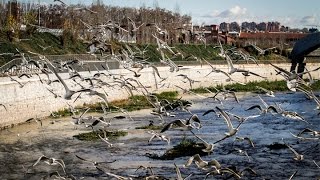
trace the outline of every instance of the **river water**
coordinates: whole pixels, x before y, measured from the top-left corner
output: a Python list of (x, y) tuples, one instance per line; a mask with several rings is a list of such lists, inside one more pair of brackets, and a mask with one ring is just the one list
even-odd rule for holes
[[(156, 175), (163, 176), (169, 179), (176, 179), (176, 175), (174, 167), (174, 162), (179, 166), (183, 177), (193, 172), (191, 179), (204, 179), (207, 172), (199, 169), (193, 164), (188, 168), (181, 167), (190, 157), (180, 157), (173, 160), (158, 160), (149, 158), (146, 153), (160, 155), (177, 144), (185, 137), (197, 140), (190, 132), (171, 129), (163, 134), (172, 138), (169, 146), (166, 142), (156, 140), (148, 143), (150, 136), (146, 130), (134, 128), (147, 125), (151, 119), (156, 124), (160, 122), (158, 118), (150, 115), (151, 110), (143, 110), (129, 113), (133, 120), (127, 119), (111, 119), (111, 126), (106, 129), (127, 131), (128, 135), (115, 140), (109, 140), (114, 145), (110, 148), (102, 141), (91, 142), (78, 140), (72, 136), (85, 132), (90, 132), (90, 128), (72, 125), (70, 117), (57, 119), (47, 119), (42, 121), (42, 126), (34, 122), (27, 123), (0, 131), (0, 179), (40, 179), (52, 172), (57, 171), (64, 176), (61, 166), (50, 166), (42, 162), (33, 167), (32, 166), (41, 155), (62, 159), (66, 166), (66, 173), (80, 179), (112, 179), (111, 177), (96, 169), (92, 163), (80, 160), (75, 155), (95, 162), (108, 162), (116, 160), (112, 163), (103, 163), (99, 164), (105, 171), (128, 177), (139, 177), (139, 179), (146, 175), (146, 170), (136, 170), (140, 165), (151, 167)], [(248, 136), (253, 140), (255, 147), (251, 147), (245, 142), (235, 142), (233, 136), (219, 143), (211, 154), (201, 157), (207, 161), (214, 159), (218, 160), (223, 167), (235, 168), (239, 170), (249, 167), (255, 170), (257, 175), (245, 173), (242, 179), (288, 179), (296, 170), (297, 172), (293, 179), (315, 179), (320, 178), (320, 170), (313, 161), (320, 164), (320, 140), (308, 140), (303, 141), (293, 137), (290, 133), (296, 134), (305, 128), (320, 130), (320, 117), (315, 109), (315, 101), (307, 100), (303, 93), (276, 93), (276, 98), (260, 95), (270, 106), (280, 102), (282, 109), (299, 112), (310, 124), (297, 120), (287, 118), (280, 115), (269, 113), (247, 121), (241, 125), (237, 136)], [(183, 98), (193, 102), (191, 112), (196, 114), (200, 117), (203, 127), (199, 130), (194, 131), (198, 136), (211, 143), (221, 139), (228, 130), (225, 121), (212, 113), (202, 116), (205, 111), (218, 106), (240, 116), (246, 116), (259, 114), (258, 110), (244, 111), (255, 104), (263, 105), (255, 93), (242, 93), (239, 104), (228, 98), (222, 105), (210, 99), (201, 99), (188, 96)], [(283, 142), (289, 144), (298, 152), (304, 155), (304, 160), (298, 161), (293, 159), (294, 155), (289, 149), (282, 146)], [(165, 118), (166, 123), (181, 117), (185, 119), (191, 116), (186, 112), (175, 112), (177, 117)], [(208, 179), (227, 179), (229, 175), (217, 176), (208, 176)], [(245, 150), (250, 158), (234, 150), (235, 148)], [(236, 126), (237, 120), (231, 120)], [(273, 144), (280, 144), (279, 148)], [(110, 114), (110, 118), (115, 115)]]

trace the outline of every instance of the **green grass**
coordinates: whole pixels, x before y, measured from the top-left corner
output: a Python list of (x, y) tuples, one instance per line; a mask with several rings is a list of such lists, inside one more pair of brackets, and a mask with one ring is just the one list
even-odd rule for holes
[[(46, 55), (53, 55), (76, 54), (84, 54), (88, 51), (86, 49), (87, 45), (81, 41), (74, 38), (72, 36), (70, 33), (66, 32), (61, 37), (57, 37), (49, 33), (34, 33), (31, 35), (26, 34), (28, 33), (20, 32), (20, 38), (23, 39), (30, 39), (30, 40), (18, 42), (9, 42), (6, 36), (6, 32), (0, 31), (0, 53), (8, 53), (6, 52), (16, 53), (16, 47), (22, 52), (30, 51)], [(172, 59), (174, 61), (185, 61), (193, 62), (197, 61), (193, 58), (185, 58), (191, 55), (193, 55), (199, 58), (203, 58), (210, 61), (215, 60), (222, 60), (223, 58), (219, 56), (220, 50), (219, 48), (214, 48), (217, 44), (210, 45), (196, 44), (175, 44), (173, 45), (169, 44), (169, 46), (174, 46), (173, 51), (181, 53), (184, 56), (177, 56)], [(141, 50), (145, 49), (147, 51), (144, 56), (144, 58), (148, 58), (148, 62), (160, 62), (161, 56), (160, 52), (157, 49), (157, 44), (128, 44), (134, 52), (135, 50), (134, 46), (138, 47)], [(114, 41), (111, 42), (114, 52), (118, 53), (122, 48), (125, 48), (124, 44)], [(271, 55), (256, 57), (262, 60), (279, 59), (278, 55), (271, 54)], [(0, 66), (12, 59), (12, 56), (0, 56)], [(39, 45), (44, 47), (49, 46), (53, 46), (44, 50), (42, 49)], [(170, 53), (166, 50), (164, 50), (169, 57), (171, 57)], [(230, 46), (224, 45), (225, 50), (231, 47)]]
[(194, 156), (192, 155), (198, 154), (201, 156), (209, 155), (201, 150), (205, 148), (206, 147), (202, 144), (204, 143), (197, 143), (194, 141), (190, 139), (187, 139), (184, 137), (179, 144), (178, 144), (171, 149), (167, 150), (163, 155), (151, 154), (147, 154), (147, 156), (153, 159), (168, 160), (172, 160), (179, 157)]
[[(257, 86), (258, 86), (268, 89), (268, 90), (281, 92), (285, 91), (289, 91), (288, 87), (287, 89), (286, 81), (282, 80), (280, 81), (254, 81), (250, 82), (245, 85), (237, 84), (239, 83), (225, 85), (225, 89), (232, 90), (236, 92), (250, 92), (257, 91), (256, 85)], [(196, 93), (209, 93), (202, 87), (200, 88), (190, 90)], [(314, 90), (320, 90), (320, 81), (319, 81), (315, 83), (310, 87)], [(216, 89), (221, 90), (222, 88), (221, 84), (216, 86), (206, 88), (213, 92), (216, 92), (215, 88)]]
[[(139, 95), (135, 95), (133, 96), (132, 96), (127, 99), (113, 101), (109, 103), (109, 109), (107, 110), (114, 111), (119, 111), (118, 107), (119, 108), (125, 109), (127, 111), (134, 111), (143, 109), (152, 108), (152, 106), (147, 100), (144, 96)], [(157, 94), (153, 94), (158, 97), (159, 101), (162, 99), (166, 99), (170, 102), (172, 102), (177, 99), (178, 93), (177, 91), (167, 91), (169, 92), (164, 92)], [(101, 103), (95, 103), (93, 104), (84, 104), (83, 106), (87, 108), (90, 108), (89, 112), (103, 112), (101, 105)], [(72, 114), (69, 109), (63, 109), (53, 113), (56, 117), (60, 117), (71, 116)], [(82, 107), (76, 107), (76, 109), (82, 109)]]
[[(73, 40), (69, 38), (65, 39), (64, 44), (62, 44), (61, 38), (53, 35), (49, 33), (34, 33), (31, 37), (30, 35), (22, 34), (20, 38), (23, 39), (30, 39), (28, 40), (24, 40), (20, 42), (9, 42), (5, 37), (5, 33), (1, 31), (0, 36), (1, 45), (0, 43), (0, 53), (17, 53), (16, 48), (20, 51), (30, 55), (31, 56), (35, 56), (28, 53), (28, 51), (39, 53), (45, 55), (53, 55), (76, 54), (85, 54), (87, 50), (86, 49), (87, 45), (78, 40)], [(0, 56), (0, 66), (11, 60), (13, 58), (10, 56)], [(44, 51), (40, 46), (47, 47), (52, 46)]]
[[(96, 141), (101, 139), (98, 137), (98, 133), (101, 137), (104, 137), (104, 135), (102, 131), (97, 131), (99, 132), (91, 132), (85, 133), (81, 133), (77, 135), (72, 136), (78, 139), (78, 140), (87, 141)], [(114, 140), (118, 138), (119, 137), (125, 136), (129, 133), (128, 132), (122, 131), (106, 131), (106, 135), (110, 140)]]
[(153, 125), (148, 125), (144, 126), (137, 127), (134, 129), (141, 129), (156, 130), (161, 130), (164, 126), (159, 125), (161, 126)]

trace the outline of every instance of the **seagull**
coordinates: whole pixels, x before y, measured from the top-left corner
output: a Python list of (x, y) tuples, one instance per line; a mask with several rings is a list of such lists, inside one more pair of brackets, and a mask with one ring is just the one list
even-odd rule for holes
[(320, 166), (315, 162), (317, 161), (313, 160), (314, 163), (320, 170)]
[(183, 167), (187, 167), (191, 165), (193, 161), (194, 163), (195, 161), (195, 163), (199, 169), (205, 170), (209, 170), (214, 167), (218, 169), (221, 169), (221, 167), (220, 163), (216, 160), (215, 159), (208, 162), (209, 161), (205, 161), (199, 156), (201, 155), (197, 154), (195, 155), (190, 157), (187, 162), (183, 165)]
[(29, 119), (24, 122), (27, 122), (29, 123), (33, 120), (42, 127), (42, 121), (40, 119), (36, 118), (29, 118)]
[(12, 80), (10, 81), (14, 81), (18, 83), (20, 88), (22, 88), (29, 82), (31, 81), (28, 81), (25, 83), (24, 84), (15, 79), (10, 76), (8, 77)]
[(155, 27), (157, 32), (161, 35), (167, 35), (168, 34), (167, 30), (164, 30), (160, 28), (159, 27), (156, 23), (147, 23), (146, 26), (151, 26)]
[(192, 173), (187, 176), (186, 178), (182, 178), (182, 177), (179, 167), (174, 163), (175, 168), (177, 175), (177, 180), (186, 180), (190, 178), (193, 174)]
[(152, 143), (150, 142), (155, 138), (157, 138), (162, 141), (166, 141), (168, 144), (169, 146), (170, 142), (170, 138), (165, 136), (165, 135), (160, 134), (155, 132), (153, 130), (151, 131), (146, 132), (152, 135), (148, 141), (148, 143)]
[(204, 88), (206, 91), (213, 95), (214, 96), (208, 96), (207, 98), (213, 99), (214, 101), (218, 101), (223, 107), (223, 102), (218, 98), (216, 97), (220, 92), (217, 88), (213, 87), (216, 91), (216, 93), (214, 93), (207, 88)]
[[(162, 133), (170, 129), (171, 127), (172, 129), (174, 124), (175, 125), (186, 130), (199, 129), (201, 128), (201, 123), (197, 115), (192, 115), (188, 120), (180, 119), (175, 120), (171, 122), (164, 126), (164, 128), (159, 132)], [(198, 125), (197, 125), (194, 123), (195, 122), (198, 123)], [(193, 121), (195, 121), (193, 122), (192, 121)]]
[(103, 116), (99, 117), (93, 117), (89, 119), (94, 120), (94, 122), (90, 125), (86, 126), (88, 127), (92, 127), (92, 129), (94, 125), (95, 126), (100, 123), (104, 124), (102, 125), (106, 127), (107, 127), (111, 125), (110, 120), (108, 123), (106, 120)]
[(210, 113), (214, 113), (219, 117), (220, 114), (213, 109), (210, 109), (208, 110), (201, 115), (204, 116)]
[(255, 87), (262, 92), (264, 94), (271, 97), (275, 97), (274, 92), (270, 90), (268, 90), (262, 87), (258, 86)]
[(235, 118), (240, 122), (244, 122), (248, 120), (248, 119), (252, 119), (260, 116), (262, 115), (254, 115), (245, 117), (234, 114), (226, 111), (226, 112), (229, 116), (233, 116)]
[(57, 171), (53, 172), (52, 172), (41, 178), (41, 180), (50, 179), (53, 177), (55, 179), (64, 180), (69, 179), (73, 180), (77, 179), (72, 175), (69, 175), (66, 177), (61, 176), (59, 172)]
[(287, 111), (282, 109), (280, 105), (281, 104), (277, 104), (278, 108), (280, 111), (278, 113), (285, 117), (287, 117), (291, 119), (296, 119), (304, 122), (308, 124), (310, 124), (309, 122), (304, 119), (301, 115), (296, 112), (292, 111)]
[(226, 97), (230, 97), (227, 95), (230, 95), (234, 98), (237, 103), (239, 103), (239, 101), (237, 97), (235, 92), (234, 91), (225, 89), (224, 85), (223, 87), (222, 85), (222, 90), (217, 92), (216, 95), (212, 98), (216, 98), (214, 97), (221, 93), (223, 95), (223, 99), (225, 100), (228, 98)]
[(255, 146), (252, 140), (250, 139), (252, 138), (246, 137), (242, 137), (236, 136), (235, 141), (249, 141), (247, 142), (251, 145), (250, 146), (254, 148)]
[(200, 140), (202, 141), (205, 147), (206, 148), (201, 150), (204, 152), (205, 152), (209, 153), (213, 151), (214, 149), (214, 144), (210, 143), (207, 142), (200, 137), (198, 136), (191, 130), (192, 134)]
[(195, 95), (202, 98), (206, 98), (206, 97), (199, 94), (198, 94), (186, 89), (176, 85), (173, 86), (175, 86), (183, 91), (184, 94), (188, 93), (189, 94)]
[(130, 177), (126, 177), (118, 175), (108, 172), (97, 166), (95, 166), (96, 168), (97, 169), (103, 172), (107, 175), (115, 178), (118, 180), (134, 180)]
[(74, 11), (80, 11), (84, 10), (90, 12), (92, 14), (96, 14), (99, 12), (93, 11), (90, 9), (86, 7), (79, 7), (77, 8), (73, 8)]
[(238, 83), (242, 85), (246, 85), (246, 84), (235, 80), (231, 78), (231, 75), (227, 72), (221, 70), (214, 67), (213, 68), (213, 64), (212, 66), (208, 61), (204, 60), (212, 69), (205, 77), (206, 77), (212, 73), (214, 72), (215, 73), (221, 73), (225, 75), (227, 77), (226, 82), (232, 81), (236, 83)]
[(4, 107), (4, 108), (7, 112), (7, 107), (3, 104), (0, 104), (0, 106)]
[(301, 154), (300, 154), (295, 150), (288, 144), (284, 143), (294, 154), (295, 157), (294, 158), (295, 160), (300, 161), (304, 159), (304, 156)]
[(112, 163), (116, 161), (117, 160), (115, 160), (108, 162), (98, 162), (85, 159), (77, 155), (75, 155), (77, 158), (83, 161), (90, 162), (91, 163), (95, 166), (102, 164), (108, 163)]
[(186, 75), (184, 74), (178, 74), (180, 75), (176, 75), (182, 77), (188, 81), (191, 89), (192, 89), (192, 84), (196, 83), (194, 82), (199, 82), (201, 81), (197, 81), (190, 78)]
[(271, 105), (269, 106), (258, 94), (258, 96), (262, 102), (265, 107), (266, 108), (262, 108), (260, 105), (256, 105), (249, 107), (251, 108), (246, 109), (246, 111), (251, 110), (257, 108), (261, 111), (261, 114), (265, 114), (271, 110), (275, 112), (276, 113), (278, 113), (277, 109), (273, 106)]
[(313, 130), (308, 128), (303, 129), (301, 132), (299, 132), (297, 136), (301, 136), (303, 133), (310, 133), (314, 136), (316, 136), (314, 137), (320, 136), (320, 131)]
[(155, 175), (151, 166), (150, 168), (148, 165), (148, 167), (141, 165), (134, 171), (136, 172), (140, 169), (147, 170), (147, 173), (150, 174), (152, 175), (150, 176), (154, 176)]
[(247, 151), (237, 148), (234, 148), (234, 151), (238, 152), (239, 154), (244, 155), (247, 157), (249, 162), (251, 161), (251, 160), (247, 152)]
[(52, 0), (55, 2), (60, 2), (62, 5), (67, 6), (69, 6), (61, 0)]
[(292, 180), (295, 175), (296, 175), (298, 171), (296, 170), (289, 178), (288, 180)]
[(66, 174), (65, 169), (65, 164), (63, 160), (61, 159), (49, 158), (44, 155), (43, 155), (41, 156), (40, 156), (36, 162), (32, 165), (32, 167), (36, 166), (39, 162), (44, 162), (49, 165), (57, 165), (61, 166), (65, 174)]
[(71, 97), (75, 94), (81, 92), (89, 92), (93, 90), (89, 89), (81, 89), (76, 91), (70, 90), (68, 86), (67, 86), (65, 82), (57, 72), (55, 68), (52, 68), (54, 73), (60, 82), (64, 87), (65, 89), (65, 93), (64, 98), (67, 100), (71, 100)]
[(82, 117), (91, 109), (89, 108), (88, 108), (83, 112), (82, 113), (79, 117), (75, 117), (76, 115), (72, 107), (69, 105), (70, 107), (70, 109), (73, 114), (72, 119), (73, 119), (72, 124), (78, 125), (84, 123), (81, 121), (85, 118)]
[(219, 169), (214, 166), (213, 165), (214, 170), (211, 171), (206, 174), (205, 180), (207, 179), (209, 175), (221, 175), (225, 173), (228, 173), (232, 175), (237, 179), (239, 179), (242, 177), (237, 173), (235, 172), (231, 169), (227, 168), (223, 168)]
[(315, 138), (309, 137), (305, 137), (298, 134), (299, 135), (296, 135), (290, 132), (290, 133), (292, 136), (301, 140), (320, 140), (320, 137), (313, 137)]
[(137, 27), (136, 24), (131, 18), (127, 17), (127, 18), (130, 22), (132, 25), (133, 29), (131, 30), (131, 34), (133, 34), (133, 33), (138, 31), (145, 23), (143, 23)]
[(239, 128), (243, 122), (240, 122), (236, 128), (234, 128), (231, 122), (230, 118), (226, 112), (218, 107), (215, 108), (220, 112), (220, 113), (223, 117), (225, 121), (227, 124), (229, 131), (230, 132), (225, 133), (226, 136), (220, 140), (217, 141), (213, 144), (215, 144), (221, 141), (234, 135), (238, 132)]

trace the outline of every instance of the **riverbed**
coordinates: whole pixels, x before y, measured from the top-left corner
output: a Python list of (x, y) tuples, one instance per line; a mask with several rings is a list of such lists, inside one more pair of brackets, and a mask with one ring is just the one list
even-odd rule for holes
[[(169, 179), (173, 179), (177, 177), (174, 167), (174, 162), (180, 168), (183, 178), (192, 173), (191, 179), (204, 179), (207, 171), (198, 169), (194, 163), (189, 167), (183, 167), (190, 156), (176, 158), (172, 160), (158, 160), (150, 158), (147, 154), (154, 154), (161, 155), (167, 150), (178, 144), (186, 137), (200, 142), (190, 132), (171, 129), (162, 134), (170, 137), (171, 141), (169, 145), (165, 142), (155, 140), (150, 143), (147, 142), (151, 136), (146, 129), (136, 129), (136, 127), (147, 126), (151, 119), (156, 126), (161, 122), (159, 118), (150, 114), (151, 110), (147, 109), (128, 113), (133, 118), (115, 119), (111, 117), (124, 114), (109, 114), (111, 125), (106, 129), (126, 131), (128, 135), (110, 141), (114, 146), (108, 147), (106, 143), (100, 140), (92, 142), (88, 141), (81, 141), (73, 137), (79, 133), (90, 132), (92, 128), (87, 128), (82, 125), (75, 125), (71, 123), (71, 117), (42, 119), (42, 126), (34, 121), (0, 131), (0, 179), (40, 179), (47, 176), (52, 172), (58, 171), (60, 175), (66, 177), (60, 166), (50, 166), (42, 162), (32, 166), (41, 155), (64, 160), (66, 173), (78, 179), (113, 179), (96, 168), (91, 162), (80, 160), (76, 155), (85, 159), (98, 162), (105, 171), (127, 177), (142, 179), (149, 173), (142, 169), (137, 170), (138, 166), (152, 167), (154, 174)], [(320, 169), (315, 163), (320, 164), (320, 140), (300, 140), (291, 135), (298, 133), (305, 128), (320, 130), (320, 118), (314, 101), (306, 99), (303, 93), (284, 93), (275, 93), (275, 97), (260, 95), (270, 106), (281, 102), (281, 107), (286, 110), (295, 111), (304, 117), (308, 123), (298, 120), (287, 118), (277, 114), (267, 113), (246, 121), (241, 126), (236, 136), (243, 137), (250, 137), (254, 143), (255, 147), (251, 147), (248, 143), (235, 141), (235, 137), (231, 137), (217, 144), (213, 152), (201, 158), (207, 161), (214, 159), (218, 160), (222, 166), (234, 169), (238, 171), (248, 167), (252, 168), (257, 174), (246, 173), (241, 177), (245, 179), (289, 179), (291, 175), (297, 171), (293, 179), (320, 179)], [(253, 105), (262, 104), (260, 99), (253, 93), (240, 93), (238, 103), (232, 99), (226, 99), (222, 105), (212, 99), (187, 96), (182, 98), (192, 102), (191, 112), (197, 114), (201, 121), (202, 129), (192, 131), (209, 143), (213, 143), (224, 137), (224, 133), (228, 131), (225, 121), (213, 113), (203, 116), (204, 112), (217, 106), (240, 116), (247, 116), (260, 114), (258, 110), (244, 111)], [(190, 117), (190, 113), (183, 111), (176, 111), (174, 117), (165, 117), (166, 124), (176, 119), (186, 119)], [(289, 144), (299, 153), (304, 155), (304, 160), (300, 161), (293, 160), (294, 154), (283, 143)], [(229, 174), (210, 176), (207, 179), (227, 179)], [(235, 149), (245, 150), (249, 156), (239, 153)], [(236, 120), (232, 119), (235, 127), (238, 123)], [(98, 113), (91, 113), (92, 116), (98, 116)]]

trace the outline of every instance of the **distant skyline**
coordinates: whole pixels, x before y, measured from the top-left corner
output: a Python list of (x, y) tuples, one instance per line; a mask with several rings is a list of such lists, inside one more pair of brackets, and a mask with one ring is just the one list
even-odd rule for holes
[[(193, 23), (199, 25), (203, 23), (208, 24), (219, 24), (222, 22), (233, 22), (235, 21), (239, 23), (246, 21), (250, 22), (252, 21), (256, 22), (277, 21), (286, 26), (294, 28), (299, 27), (297, 28), (316, 26), (320, 25), (320, 0), (309, 0), (305, 1), (299, 0), (270, 0), (266, 1), (248, 0), (172, 0), (100, 0), (103, 4), (108, 5), (124, 7), (133, 7), (138, 8), (143, 5), (147, 7), (153, 7), (157, 4), (159, 7), (174, 11), (179, 11), (180, 13), (192, 16)], [(61, 0), (68, 4), (75, 4), (79, 3), (90, 4), (94, 1), (80, 0)], [(58, 3), (51, 0), (41, 0), (41, 2), (50, 3)], [(33, 1), (37, 3), (37, 0)]]

